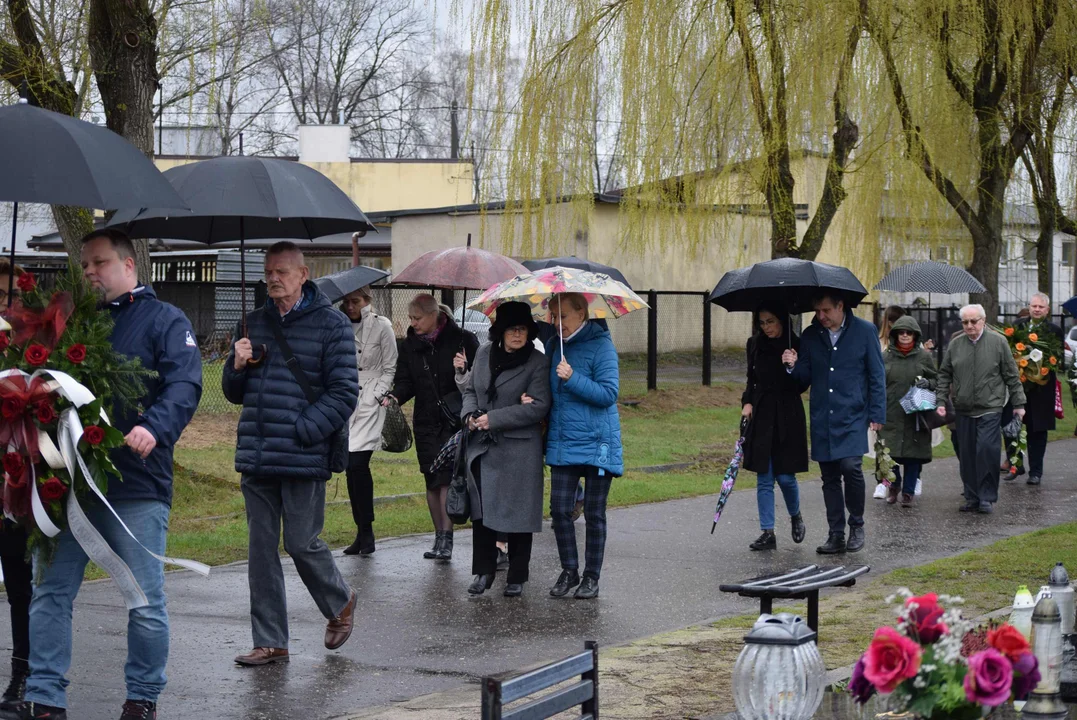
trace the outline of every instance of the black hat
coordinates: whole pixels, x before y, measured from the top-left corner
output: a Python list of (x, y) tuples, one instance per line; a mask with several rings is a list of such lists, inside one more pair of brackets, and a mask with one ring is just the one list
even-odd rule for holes
[(496, 342), (502, 338), (504, 333), (508, 328), (522, 325), (528, 328), (529, 339), (533, 339), (537, 334), (537, 325), (533, 317), (530, 305), (523, 302), (513, 301), (499, 305), (496, 310), (496, 315), (489, 334), (492, 340)]

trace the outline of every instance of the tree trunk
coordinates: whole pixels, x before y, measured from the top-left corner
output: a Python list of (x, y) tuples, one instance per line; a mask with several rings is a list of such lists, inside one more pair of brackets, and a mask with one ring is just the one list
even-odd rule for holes
[(999, 311), (998, 273), (1003, 241), (1002, 237), (1004, 222), (1004, 198), (1009, 175), (1008, 168), (993, 173), (983, 172), (978, 190), (978, 208), (976, 215), (980, 232), (973, 237), (973, 259), (967, 270), (986, 287), (986, 293), (970, 293), (970, 302), (983, 305), (989, 322), (996, 323)]
[[(153, 99), (158, 88), (157, 59), (157, 26), (154, 16), (145, 0), (91, 0), (88, 32), (91, 63), (104, 108), (107, 127), (123, 137), (152, 159), (154, 149), (153, 132), (154, 114)], [(140, 282), (149, 284), (153, 279), (147, 240), (134, 241), (136, 266)]]
[(51, 210), (70, 262), (79, 265), (81, 261), (81, 238), (93, 229), (93, 214), (85, 208), (77, 207), (52, 205)]

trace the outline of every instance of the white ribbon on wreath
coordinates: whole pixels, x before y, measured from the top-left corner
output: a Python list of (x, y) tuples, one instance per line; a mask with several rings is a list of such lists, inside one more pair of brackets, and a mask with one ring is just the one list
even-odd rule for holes
[[(183, 567), (205, 576), (209, 575), (210, 567), (204, 563), (159, 555), (148, 549), (132, 532), (120, 517), (97, 485), (77, 447), (83, 433), (83, 427), (78, 415), (77, 409), (96, 400), (92, 392), (68, 374), (48, 369), (37, 370), (31, 376), (18, 368), (0, 373), (0, 379), (12, 375), (23, 375), (29, 384), (38, 377), (45, 376), (51, 379), (50, 387), (73, 405), (61, 413), (58, 423), (57, 437), (59, 449), (46, 432), (39, 430), (38, 443), (42, 457), (51, 469), (66, 469), (73, 484), (68, 493), (66, 513), (69, 530), (90, 559), (109, 574), (119, 589), (129, 610), (148, 605), (148, 600), (129, 567), (110, 546), (89, 520), (81, 506), (74, 490), (76, 470), (81, 473), (88, 486), (110, 512), (128, 535), (144, 550), (162, 563)], [(50, 519), (39, 496), (32, 462), (30, 467), (31, 507), (37, 527), (48, 537), (55, 537), (62, 531)], [(102, 409), (101, 418), (110, 424), (106, 413)]]

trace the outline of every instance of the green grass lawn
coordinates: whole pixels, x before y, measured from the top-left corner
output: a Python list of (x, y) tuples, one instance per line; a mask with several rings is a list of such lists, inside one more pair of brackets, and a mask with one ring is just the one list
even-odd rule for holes
[[(656, 391), (645, 395), (637, 405), (620, 407), (627, 473), (613, 484), (608, 504), (615, 507), (716, 493), (738, 434), (741, 385), (720, 384), (710, 388), (695, 386)], [(234, 470), (234, 416), (218, 416), (198, 417), (188, 432), (196, 435), (200, 442), (183, 444), (176, 451), (175, 497), (169, 543), (169, 552), (215, 564), (246, 558), (246, 529), (238, 475)], [(376, 453), (372, 463), (376, 496), (420, 494), (426, 489), (413, 450), (401, 455)], [(431, 531), (424, 498), (420, 496), (377, 505), (375, 531), (381, 537)], [(350, 512), (343, 474), (329, 481), (324, 537), (333, 547), (351, 543), (355, 531)], [(634, 468), (690, 462), (690, 466), (666, 473), (644, 473)], [(755, 474), (744, 471), (737, 480), (737, 490), (749, 490), (755, 487)], [(935, 458), (953, 457), (948, 431), (944, 432), (945, 442), (935, 449)], [(1071, 437), (1069, 419), (1059, 422), (1060, 429), (1052, 433), (1051, 440)], [(819, 478), (818, 466), (814, 463), (800, 478)], [(865, 459), (866, 473), (873, 471), (873, 461)], [(1065, 407), (1071, 408), (1067, 387)]]

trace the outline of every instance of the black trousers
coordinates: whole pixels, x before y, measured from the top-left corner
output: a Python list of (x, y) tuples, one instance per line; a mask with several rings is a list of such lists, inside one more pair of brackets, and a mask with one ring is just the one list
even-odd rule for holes
[[(532, 551), (533, 533), (503, 533), (486, 527), (481, 519), (473, 521), (473, 545), (472, 572), (476, 575), (496, 574), (498, 551), (496, 544), (499, 540), (508, 542), (509, 567), (506, 579), (507, 584), (522, 584), (529, 580), (529, 565)], [(472, 465), (472, 472), (481, 497), (481, 458)]]
[(960, 469), (966, 501), (971, 504), (979, 504), (984, 502), (995, 503), (998, 499), (999, 469), (999, 448), (1001, 444), (1001, 413), (992, 413), (977, 418), (968, 416), (958, 415), (956, 425), (960, 451), (959, 455)]
[(27, 535), (24, 530), (4, 521), (0, 534), (0, 565), (3, 571), (5, 588), (9, 604), (12, 633), (12, 657), (21, 660), (28, 660), (30, 651), (29, 628), (29, 609), (32, 596), (32, 566), (25, 561)]
[(850, 457), (828, 462), (819, 462), (822, 477), (824, 499), (830, 535), (844, 535), (846, 520), (845, 510), (849, 511), (848, 523), (850, 527), (864, 526), (865, 484), (862, 468), (862, 457)]
[(1042, 478), (1043, 474), (1043, 467), (1048, 438), (1048, 431), (1027, 431), (1027, 448), (1029, 460), (1029, 464), (1028, 471), (1030, 476)]
[(374, 521), (373, 480), (370, 468), (370, 462), (373, 451), (349, 452), (349, 462), (346, 472), (346, 478), (353, 518), (356, 525), (360, 530), (371, 525)]
[[(481, 520), (473, 521), (473, 547), (472, 572), (476, 575), (495, 574), (497, 563), (497, 544), (499, 533), (484, 526)], [(509, 561), (506, 582), (510, 584), (527, 582), (529, 578), (529, 566), (533, 542), (533, 533), (503, 533), (507, 537)]]

